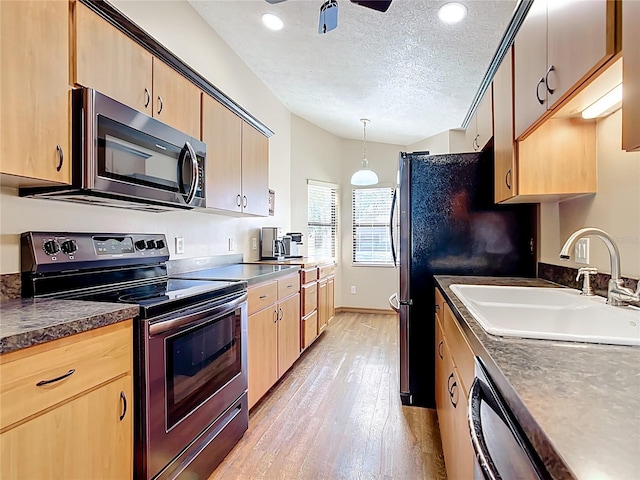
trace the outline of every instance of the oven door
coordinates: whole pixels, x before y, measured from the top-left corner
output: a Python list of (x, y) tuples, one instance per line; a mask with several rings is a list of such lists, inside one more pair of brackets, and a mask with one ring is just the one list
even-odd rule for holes
[(211, 302), (205, 307), (142, 322), (144, 337), (142, 358), (144, 377), (139, 395), (143, 399), (141, 417), (143, 423), (140, 454), (143, 458), (137, 458), (139, 478), (153, 478), (168, 465), (247, 390), (247, 332), (246, 293)]
[(171, 204), (185, 208), (204, 207), (204, 161), (207, 147), (203, 143), (159, 121), (90, 89), (84, 89), (84, 133), (83, 137), (88, 189), (140, 199)]

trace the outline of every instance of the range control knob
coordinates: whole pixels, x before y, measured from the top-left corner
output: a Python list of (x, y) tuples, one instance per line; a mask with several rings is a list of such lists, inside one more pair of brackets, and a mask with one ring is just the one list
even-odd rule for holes
[(156, 247), (156, 242), (153, 240), (148, 240), (146, 243), (147, 250), (148, 249), (155, 249)]
[(136, 250), (144, 250), (146, 247), (146, 242), (143, 240), (139, 240), (135, 242), (135, 246)]
[(157, 240), (156, 243), (156, 247), (157, 249), (161, 249), (165, 248), (165, 242), (162, 240)]
[(77, 245), (75, 241), (76, 240), (65, 240), (61, 245), (61, 249), (63, 253), (67, 254), (71, 254), (77, 251)]
[(55, 240), (48, 240), (43, 243), (43, 248), (44, 252), (51, 256), (55, 255), (60, 252), (60, 247), (59, 243)]

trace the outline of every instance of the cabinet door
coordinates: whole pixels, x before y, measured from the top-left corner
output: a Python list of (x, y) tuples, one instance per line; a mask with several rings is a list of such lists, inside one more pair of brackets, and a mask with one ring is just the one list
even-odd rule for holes
[(206, 208), (214, 208), (238, 213), (242, 211), (242, 186), (241, 182), (242, 166), (241, 152), (242, 146), (242, 122), (240, 118), (210, 96), (203, 94), (202, 107), (202, 140), (207, 144), (206, 165)]
[(300, 293), (289, 297), (285, 300), (279, 303), (278, 339), (278, 376), (281, 377), (293, 364), (300, 357), (300, 326), (301, 322), (300, 311)]
[(578, 84), (594, 72), (614, 54), (615, 39), (614, 30), (614, 0), (564, 0), (560, 2), (551, 0), (548, 5), (547, 18), (547, 68), (554, 68), (548, 77), (547, 87), (549, 102), (548, 108), (552, 108), (562, 99), (564, 94), (573, 89), (574, 85)]
[(309, 314), (313, 311), (317, 309), (318, 304), (317, 289), (317, 282), (313, 282), (302, 286), (302, 315), (305, 316)]
[[(454, 402), (453, 411), (453, 423), (454, 437), (452, 440), (452, 448), (455, 453), (455, 473), (448, 478), (469, 479), (474, 479), (473, 472), (475, 457), (470, 438), (470, 432), (468, 424), (468, 405), (466, 396), (458, 381), (457, 392), (454, 388), (452, 402)], [(447, 472), (449, 472), (449, 464), (447, 464)]]
[(546, 90), (544, 80), (547, 64), (547, 0), (535, 0), (516, 36), (514, 44), (514, 89), (515, 137), (517, 138), (543, 114), (547, 109)]
[(638, 18), (640, 18), (640, 2), (633, 0), (623, 0), (622, 5), (622, 20), (623, 76), (623, 83), (624, 87), (622, 113), (622, 136), (623, 148), (627, 151), (640, 150), (640, 47), (640, 30), (638, 26)]
[(495, 203), (500, 202), (517, 195), (517, 175), (515, 157), (515, 151), (513, 117), (513, 72), (512, 49), (510, 49), (505, 56), (496, 73), (493, 80), (494, 128), (494, 181)]
[(489, 86), (480, 103), (476, 114), (477, 132), (476, 146), (478, 151), (482, 151), (493, 135), (493, 128), (492, 87)]
[(269, 208), (269, 185), (269, 155), (268, 138), (263, 135), (244, 121), (242, 123), (242, 181), (243, 211), (249, 214), (263, 216), (268, 216)]
[(327, 279), (320, 279), (318, 282), (318, 298), (317, 302), (318, 320), (318, 334), (322, 333), (327, 326), (328, 318), (328, 296)]
[(329, 312), (327, 322), (328, 326), (331, 323), (335, 316), (335, 276), (330, 276), (327, 281), (327, 292), (328, 310)]
[(99, 479), (132, 479), (133, 431), (132, 427), (133, 406), (131, 374), (122, 377), (28, 421), (0, 435), (1, 469), (0, 477), (4, 479), (40, 478)]
[(436, 317), (436, 329), (435, 342), (436, 340), (435, 351), (436, 358), (435, 365), (435, 376), (436, 408), (439, 422), (443, 422), (446, 415), (445, 410), (448, 400), (446, 385), (446, 379), (445, 368), (446, 370), (444, 351), (444, 338), (441, 323)]
[(124, 34), (79, 2), (74, 2), (75, 37), (75, 73), (74, 80), (76, 84), (96, 89), (100, 92), (148, 115), (152, 116), (152, 55)]
[[(69, 54), (69, 4), (65, 2), (19, 1), (1, 1), (0, 6), (0, 52), (2, 60), (2, 74), (0, 104), (0, 169), (2, 173), (65, 184), (71, 182), (70, 117)], [(39, 184), (26, 181), (25, 185)]]
[(465, 132), (465, 151), (472, 152), (478, 150), (477, 145), (477, 110), (471, 119), (467, 128)]
[(441, 349), (443, 356), (443, 369), (442, 382), (440, 385), (440, 394), (442, 397), (442, 407), (438, 414), (438, 422), (440, 430), (444, 457), (447, 474), (447, 478), (455, 479), (464, 478), (457, 476), (457, 459), (455, 449), (455, 438), (456, 434), (454, 420), (455, 409), (454, 405), (457, 401), (456, 389), (460, 390), (456, 382), (454, 367), (445, 341)]
[(267, 308), (249, 316), (248, 321), (248, 403), (250, 409), (261, 398), (278, 379), (278, 358), (277, 354), (278, 342), (277, 322), (278, 314), (275, 304), (273, 308)]
[(302, 336), (302, 349), (306, 349), (318, 336), (317, 326), (318, 328), (317, 310), (314, 310), (312, 313), (302, 318), (301, 332)]
[(201, 90), (180, 74), (157, 58), (153, 58), (153, 116), (165, 123), (195, 138), (200, 138), (200, 114)]

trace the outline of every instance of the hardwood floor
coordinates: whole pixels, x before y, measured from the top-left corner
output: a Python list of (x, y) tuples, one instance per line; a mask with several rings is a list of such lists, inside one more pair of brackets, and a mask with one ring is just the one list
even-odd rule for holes
[(337, 315), (329, 328), (302, 356), (285, 376), (250, 413), (249, 430), (208, 480), (273, 479), (319, 480), (323, 479), (392, 480), (446, 479), (440, 437), (435, 410), (402, 406), (399, 395), (398, 321), (396, 315), (342, 313)]

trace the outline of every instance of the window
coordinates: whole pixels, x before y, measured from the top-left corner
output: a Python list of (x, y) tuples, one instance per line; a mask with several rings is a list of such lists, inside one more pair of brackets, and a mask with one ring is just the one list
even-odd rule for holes
[(389, 232), (389, 224), (393, 193), (393, 188), (362, 188), (353, 190), (352, 200), (353, 226), (353, 264), (393, 265)]
[(319, 258), (336, 257), (337, 217), (337, 185), (329, 183), (308, 180), (308, 247), (307, 252), (309, 256)]

